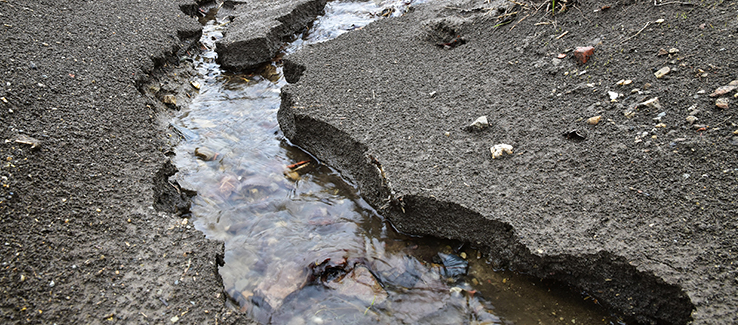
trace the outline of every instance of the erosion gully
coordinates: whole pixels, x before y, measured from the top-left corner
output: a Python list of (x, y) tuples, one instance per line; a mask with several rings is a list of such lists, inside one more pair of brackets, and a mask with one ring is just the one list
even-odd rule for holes
[[(184, 138), (175, 149), (174, 163), (179, 170), (176, 179), (182, 187), (198, 191), (191, 208), (193, 224), (207, 236), (225, 243), (225, 264), (220, 271), (226, 291), (232, 299), (233, 306), (261, 323), (292, 324), (609, 324), (620, 323), (584, 293), (576, 293), (563, 286), (503, 270), (493, 270), (481, 252), (466, 244), (433, 238), (419, 238), (400, 234), (362, 198), (355, 185), (342, 178), (339, 172), (323, 164), (308, 153), (290, 144), (280, 132), (276, 114), (280, 106), (280, 88), (286, 84), (278, 60), (248, 74), (238, 74), (222, 70), (216, 62), (215, 41), (221, 37), (228, 21), (217, 18), (215, 7), (203, 21), (202, 52), (189, 58), (196, 65), (197, 75), (191, 82), (200, 92), (171, 123)], [(336, 2), (328, 3), (324, 13), (306, 33), (285, 45), (285, 53), (297, 51), (304, 45), (328, 40), (379, 18), (404, 14), (410, 4), (405, 2)]]

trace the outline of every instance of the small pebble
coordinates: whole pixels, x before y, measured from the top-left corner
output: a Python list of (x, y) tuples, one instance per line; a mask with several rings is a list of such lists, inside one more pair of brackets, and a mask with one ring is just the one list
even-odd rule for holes
[(595, 116), (587, 119), (587, 123), (591, 125), (596, 125), (600, 122), (602, 117), (600, 116)]
[(480, 117), (476, 119), (473, 123), (466, 127), (467, 132), (468, 131), (476, 131), (481, 130), (489, 126), (489, 124), (486, 116), (480, 116)]
[(513, 148), (511, 145), (505, 144), (498, 144), (490, 148), (490, 151), (492, 155), (492, 158), (495, 159), (502, 157), (503, 153), (506, 153), (512, 155), (513, 153)]
[(738, 86), (732, 85), (728, 85), (726, 86), (722, 86), (717, 88), (714, 92), (709, 95), (711, 97), (715, 97), (723, 95), (732, 91), (737, 88), (738, 88)]
[(611, 101), (615, 101), (619, 96), (620, 95), (616, 92), (610, 91), (608, 91), (608, 95)]
[(593, 54), (594, 52), (594, 48), (590, 46), (588, 47), (577, 47), (574, 52), (573, 54), (573, 58), (581, 65), (586, 64), (587, 62)]
[(656, 78), (660, 79), (662, 78), (672, 70), (667, 66), (668, 67), (664, 67), (655, 72), (654, 74), (656, 77)]
[(646, 101), (639, 104), (637, 105), (640, 106), (644, 106), (657, 109), (662, 109), (662, 107), (660, 104), (658, 97), (655, 97), (651, 99)]
[(720, 98), (716, 100), (715, 105), (718, 107), (722, 109), (727, 109), (729, 104), (729, 100), (726, 98)]
[(165, 95), (163, 98), (163, 102), (166, 104), (176, 105), (176, 99), (174, 95)]

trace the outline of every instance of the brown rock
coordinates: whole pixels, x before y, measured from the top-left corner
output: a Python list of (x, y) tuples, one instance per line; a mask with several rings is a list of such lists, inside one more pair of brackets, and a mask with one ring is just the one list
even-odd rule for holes
[(738, 80), (733, 80), (727, 85), (719, 87), (711, 94), (710, 93), (710, 97), (715, 97), (723, 95), (728, 93), (738, 88)]
[(195, 155), (199, 158), (206, 161), (211, 161), (216, 159), (219, 155), (218, 153), (208, 148), (204, 147), (199, 147), (195, 149)]
[(277, 263), (271, 263), (266, 273), (266, 278), (262, 280), (254, 291), (254, 295), (263, 298), (266, 303), (274, 310), (278, 309), (282, 304), (285, 298), (292, 293), (301, 289), (307, 281), (307, 275), (305, 268), (292, 261), (287, 261), (281, 265)]
[(594, 53), (594, 48), (590, 46), (588, 47), (579, 47), (574, 51), (573, 56), (577, 62), (581, 65), (586, 64), (586, 63)]
[(335, 290), (340, 294), (351, 297), (354, 297), (362, 301), (366, 304), (380, 304), (386, 300), (388, 295), (371, 272), (365, 267), (359, 266), (355, 268), (344, 277), (338, 281), (325, 283), (328, 287)]

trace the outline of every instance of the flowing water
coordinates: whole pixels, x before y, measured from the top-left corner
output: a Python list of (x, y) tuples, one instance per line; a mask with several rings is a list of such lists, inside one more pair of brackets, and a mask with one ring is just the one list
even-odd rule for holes
[[(430, 238), (415, 238), (399, 234), (362, 199), (358, 190), (337, 172), (288, 142), (280, 132), (276, 117), (280, 102), (280, 88), (286, 84), (277, 61), (252, 74), (235, 74), (224, 71), (215, 62), (214, 41), (221, 38), (227, 22), (216, 18), (206, 22), (201, 42), (204, 50), (193, 58), (198, 72), (192, 83), (200, 92), (171, 124), (184, 138), (177, 147), (174, 161), (179, 170), (175, 177), (182, 187), (197, 191), (192, 208), (194, 225), (210, 238), (225, 242), (225, 264), (220, 271), (226, 291), (240, 310), (262, 323), (286, 324), (598, 324), (616, 322), (585, 295), (573, 294), (565, 288), (510, 272), (492, 270), (482, 255), (474, 248), (460, 243)], [(328, 40), (382, 17), (401, 15), (410, 3), (331, 2), (307, 34), (285, 46), (285, 52), (297, 51), (306, 44)]]

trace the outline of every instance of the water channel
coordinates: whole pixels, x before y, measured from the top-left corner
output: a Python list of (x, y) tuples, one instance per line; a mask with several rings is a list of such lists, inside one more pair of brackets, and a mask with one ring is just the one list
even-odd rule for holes
[[(225, 264), (220, 270), (225, 288), (237, 309), (264, 324), (611, 324), (619, 323), (585, 294), (576, 294), (561, 286), (503, 270), (492, 270), (485, 257), (473, 247), (460, 243), (431, 238), (416, 238), (400, 234), (361, 198), (361, 193), (336, 171), (288, 142), (281, 134), (276, 116), (280, 103), (280, 88), (286, 84), (277, 61), (254, 73), (236, 74), (222, 70), (215, 61), (215, 41), (221, 37), (228, 21), (213, 16), (218, 8), (211, 8), (211, 18), (204, 23), (201, 53), (192, 57), (198, 73), (190, 83), (200, 91), (171, 123), (183, 136), (173, 161), (179, 170), (176, 179), (182, 187), (197, 191), (192, 208), (194, 226), (211, 238), (225, 242)], [(324, 13), (305, 34), (285, 46), (285, 53), (297, 51), (307, 43), (325, 41), (384, 17), (403, 14), (410, 4), (403, 2), (329, 2)]]

